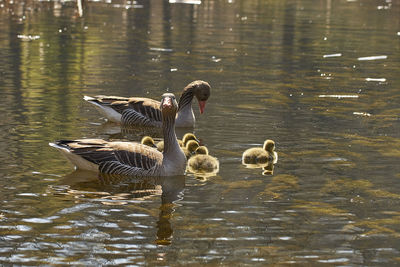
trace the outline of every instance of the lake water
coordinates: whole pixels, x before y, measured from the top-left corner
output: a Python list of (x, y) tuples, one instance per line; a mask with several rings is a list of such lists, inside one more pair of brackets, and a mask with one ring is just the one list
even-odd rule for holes
[[(400, 4), (397, 0), (378, 1), (344, 0), (309, 1), (203, 0), (201, 4), (170, 3), (164, 0), (112, 1), (89, 1), (84, 3), (81, 17), (74, 1), (4, 1), (0, 4), (0, 138), (0, 265), (173, 265), (262, 265), (271, 264), (371, 266), (400, 264)], [(213, 89), (204, 114), (200, 115), (194, 101), (197, 123), (193, 131), (220, 161), (220, 171), (216, 177), (201, 178), (191, 175), (143, 180), (101, 176), (85, 172), (74, 172), (72, 166), (48, 143), (58, 139), (97, 138), (138, 141), (144, 133), (127, 131), (105, 121), (93, 106), (82, 100), (83, 95), (145, 96), (157, 99), (167, 90), (179, 96), (185, 84), (198, 79), (208, 81)], [(263, 170), (247, 168), (241, 164), (241, 155), (245, 149), (262, 145), (265, 139), (274, 139), (279, 158), (272, 175), (263, 175)]]

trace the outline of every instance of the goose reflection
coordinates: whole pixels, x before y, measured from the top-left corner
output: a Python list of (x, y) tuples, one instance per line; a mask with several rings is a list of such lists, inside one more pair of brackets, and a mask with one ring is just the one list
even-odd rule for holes
[(102, 203), (106, 205), (124, 205), (128, 204), (130, 200), (143, 200), (160, 196), (161, 198), (161, 203), (159, 210), (158, 220), (156, 224), (157, 228), (157, 236), (155, 243), (161, 245), (167, 245), (171, 244), (173, 229), (170, 220), (175, 210), (178, 206), (177, 202), (183, 199), (183, 191), (185, 184), (185, 176), (153, 177), (140, 177), (142, 178), (105, 174), (100, 174), (88, 171), (77, 170), (65, 176), (61, 183), (64, 190), (64, 194), (72, 195), (78, 198), (87, 198), (98, 199)]

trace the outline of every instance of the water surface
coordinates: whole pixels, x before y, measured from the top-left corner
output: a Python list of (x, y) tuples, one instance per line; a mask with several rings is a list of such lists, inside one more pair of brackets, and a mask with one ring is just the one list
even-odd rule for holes
[[(200, 5), (138, 0), (134, 1), (89, 1), (84, 3), (83, 16), (79, 16), (75, 3), (68, 1), (0, 1), (0, 136), (2, 140), (0, 150), (0, 264), (143, 265), (233, 264), (238, 265), (271, 264), (396, 265), (400, 258), (400, 90), (400, 6), (398, 1), (203, 1)], [(101, 94), (158, 98), (167, 90), (179, 96), (184, 85), (196, 79), (207, 80), (213, 88), (203, 116), (195, 109), (197, 120), (194, 132), (220, 161), (220, 171), (217, 176), (204, 179), (192, 175), (144, 180), (102, 176), (73, 170), (64, 158), (47, 143), (58, 139), (99, 138), (138, 141), (145, 132), (126, 131), (106, 122), (92, 106), (82, 100), (83, 95)], [(276, 141), (279, 158), (272, 175), (263, 175), (263, 169), (250, 169), (240, 164), (244, 149), (261, 145), (266, 138)]]

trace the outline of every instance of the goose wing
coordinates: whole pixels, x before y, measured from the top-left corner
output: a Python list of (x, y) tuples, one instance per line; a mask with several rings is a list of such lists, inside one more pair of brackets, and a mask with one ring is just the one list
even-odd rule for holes
[(101, 166), (108, 162), (115, 162), (135, 168), (147, 170), (157, 165), (161, 165), (163, 157), (162, 153), (153, 148), (138, 143), (124, 142), (109, 142), (99, 139), (81, 139), (71, 141), (65, 140), (57, 141), (57, 145), (65, 148), (69, 150), (69, 152), (80, 156), (85, 159)]
[(159, 121), (163, 120), (162, 119), (162, 114), (160, 108), (160, 102), (152, 99), (146, 98), (145, 98), (134, 97), (129, 99), (128, 103), (128, 107), (140, 113), (144, 116), (152, 120)]
[(86, 96), (85, 95), (84, 99), (89, 102), (102, 106), (109, 107), (121, 114), (126, 110), (133, 110), (139, 113), (143, 116), (151, 120), (160, 121), (162, 120), (162, 117), (160, 107), (160, 102), (149, 98), (135, 97), (126, 98), (128, 97), (109, 96), (99, 95), (94, 97)]

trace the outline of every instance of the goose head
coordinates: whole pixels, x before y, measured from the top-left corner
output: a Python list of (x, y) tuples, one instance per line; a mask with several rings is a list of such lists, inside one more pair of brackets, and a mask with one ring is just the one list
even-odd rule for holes
[(271, 153), (273, 153), (273, 152), (275, 148), (275, 142), (272, 140), (267, 140), (264, 142), (263, 149)]
[(191, 90), (198, 101), (199, 105), (201, 115), (204, 111), (206, 103), (210, 95), (211, 88), (209, 84), (207, 82), (199, 80), (196, 80), (187, 85), (184, 90)]
[(170, 93), (164, 93), (162, 96), (162, 98), (160, 106), (161, 111), (163, 115), (163, 117), (168, 118), (174, 118), (174, 120), (178, 109), (178, 105), (174, 94)]
[(146, 145), (148, 146), (157, 148), (157, 146), (156, 146), (153, 138), (149, 136), (144, 136), (141, 140), (141, 144)]
[(197, 155), (201, 154), (204, 155), (208, 155), (209, 153), (207, 147), (203, 146), (199, 146), (195, 151), (196, 156)]

